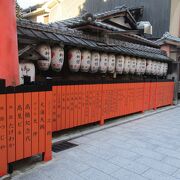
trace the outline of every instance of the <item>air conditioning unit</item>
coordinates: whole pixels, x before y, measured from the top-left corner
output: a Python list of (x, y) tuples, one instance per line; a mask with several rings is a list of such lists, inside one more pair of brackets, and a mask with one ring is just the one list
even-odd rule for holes
[(151, 34), (152, 36), (152, 26), (150, 22), (148, 21), (139, 21), (141, 22), (137, 22), (137, 29), (142, 30), (144, 30), (142, 31), (146, 34)]

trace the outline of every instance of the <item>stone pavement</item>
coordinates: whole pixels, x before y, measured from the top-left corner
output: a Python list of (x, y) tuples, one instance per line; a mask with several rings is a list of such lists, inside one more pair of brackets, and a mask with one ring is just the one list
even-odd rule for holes
[(70, 141), (79, 145), (79, 146), (73, 148), (65, 151), (53, 154), (54, 157), (52, 161), (47, 163), (41, 164), (32, 169), (21, 174), (13, 177), (13, 179), (30, 180), (44, 180), (48, 179), (53, 180), (115, 180), (119, 179), (122, 180), (145, 180), (149, 179), (154, 180), (175, 180), (180, 179), (180, 107), (173, 109), (140, 119), (136, 121), (124, 124), (81, 137)]

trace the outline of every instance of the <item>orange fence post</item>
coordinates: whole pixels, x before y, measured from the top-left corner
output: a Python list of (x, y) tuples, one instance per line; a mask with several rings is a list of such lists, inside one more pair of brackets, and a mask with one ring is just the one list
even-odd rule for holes
[(155, 94), (154, 99), (154, 108), (152, 109), (156, 110), (157, 108), (157, 97), (156, 94), (158, 93), (156, 93), (159, 89), (158, 85), (160, 84), (157, 82), (155, 82), (154, 85), (154, 96)]
[(32, 150), (31, 145), (32, 147), (32, 140), (31, 136), (32, 130), (32, 114), (31, 110), (32, 112), (31, 99), (32, 101), (31, 93), (24, 93), (24, 158), (30, 157), (32, 155), (32, 151), (30, 150)]
[(88, 124), (91, 123), (92, 123), (92, 105), (93, 101), (92, 92), (92, 85), (91, 84), (87, 86), (89, 87), (88, 90)]
[(171, 84), (170, 95), (171, 93), (170, 100), (172, 106), (173, 104), (173, 99), (174, 93), (175, 83), (173, 82), (169, 83)]
[(101, 99), (102, 95), (102, 84), (98, 84), (98, 90), (97, 95), (98, 99), (97, 100), (96, 106), (98, 110), (98, 120), (101, 120), (102, 116), (101, 117), (102, 105), (102, 99), (101, 101), (102, 97)]
[(39, 130), (39, 93), (37, 92), (32, 92), (32, 155), (38, 154), (39, 150), (38, 152), (39, 148), (39, 136), (38, 138)]
[(104, 115), (105, 101), (105, 95), (106, 97), (105, 90), (106, 86), (107, 85), (103, 84), (101, 86), (101, 114), (100, 125), (104, 125)]
[(143, 114), (146, 109), (145, 106), (146, 95), (147, 97), (146, 92), (146, 83), (144, 81), (143, 86), (143, 95), (142, 108), (142, 112)]
[(45, 119), (46, 103), (46, 96), (45, 92), (39, 92), (39, 152), (45, 152)]
[(93, 85), (95, 93), (94, 94), (94, 106), (95, 114), (94, 112), (95, 117), (95, 121), (99, 121), (101, 119), (99, 113), (100, 115), (99, 111), (100, 113), (99, 109), (101, 108), (101, 102), (99, 98), (99, 90), (100, 92), (99, 86), (100, 88), (99, 84), (94, 84), (96, 85)]
[(120, 115), (125, 115), (125, 97), (126, 99), (125, 95), (126, 91), (125, 90), (125, 85), (126, 84), (122, 83), (120, 85), (120, 113), (121, 111)]
[(82, 112), (82, 85), (76, 85), (78, 86), (77, 89), (77, 105), (78, 111), (77, 109), (78, 113), (78, 117), (77, 115), (78, 122), (77, 120), (78, 127), (79, 126), (83, 125)]
[[(56, 108), (57, 112), (56, 110), (57, 115), (55, 116), (54, 114), (54, 119), (56, 116), (57, 120), (54, 122), (56, 122), (57, 128), (54, 129), (53, 127), (53, 131), (56, 130), (61, 130), (62, 129), (61, 124), (62, 118), (61, 120), (61, 115), (62, 111), (61, 110), (62, 106), (61, 101), (62, 103), (61, 87), (62, 86), (57, 86), (57, 98), (56, 96), (57, 100), (57, 110)], [(54, 108), (53, 106), (53, 110), (54, 112)], [(53, 98), (55, 98), (54, 96)]]
[(89, 123), (91, 123), (95, 121), (96, 120), (92, 118), (94, 118), (94, 114), (92, 114), (96, 112), (93, 111), (94, 101), (94, 96), (93, 85), (91, 85), (93, 84), (89, 85), (89, 104), (90, 108), (89, 117)]
[(16, 144), (16, 160), (22, 159), (24, 155), (23, 147), (24, 141), (23, 135), (24, 133), (24, 123), (23, 119), (24, 113), (24, 98), (23, 93), (19, 93), (15, 94), (15, 96), (16, 108), (15, 106), (16, 114), (16, 142), (19, 142), (17, 143)]
[(82, 103), (81, 107), (82, 111), (81, 117), (82, 115), (82, 123), (83, 125), (86, 124), (85, 121), (85, 91), (86, 85), (82, 85), (81, 88), (81, 93)]
[(65, 86), (61, 86), (62, 90), (62, 109), (61, 120), (61, 124), (62, 130), (66, 128), (66, 91)]
[[(78, 103), (78, 107), (77, 105), (78, 109), (78, 125), (83, 125), (82, 120), (82, 106), (81, 108), (82, 102), (82, 91), (81, 86), (83, 85), (77, 85), (78, 87), (78, 92), (77, 97), (78, 101), (77, 99)], [(73, 127), (72, 125), (71, 127)]]
[(90, 83), (88, 90), (89, 90), (88, 95), (88, 101), (89, 105), (88, 103), (89, 109), (88, 122), (88, 123), (92, 123), (93, 122), (92, 119), (92, 113), (93, 99), (92, 90), (92, 86)]
[(100, 120), (98, 117), (98, 112), (97, 103), (96, 105), (98, 97), (97, 95), (98, 89), (98, 85), (96, 84), (92, 84), (92, 106), (91, 119), (92, 117), (91, 122), (96, 122)]
[(87, 84), (85, 87), (85, 106), (84, 115), (85, 123), (88, 124), (89, 110), (89, 96), (88, 95), (89, 91), (87, 90), (89, 90), (89, 86)]
[(6, 174), (7, 174), (8, 168), (7, 150), (7, 129), (6, 112), (7, 112), (6, 107), (6, 95), (4, 94), (0, 94), (0, 177)]
[(70, 92), (70, 87), (68, 84), (66, 87), (65, 85), (66, 93), (65, 91), (66, 101), (66, 107), (65, 111), (66, 115), (65, 128), (66, 129), (70, 128), (70, 96), (69, 98)]
[(155, 111), (155, 103), (156, 91), (155, 86), (156, 88), (155, 83), (156, 82), (151, 82), (150, 85), (150, 109), (154, 109)]
[[(74, 126), (74, 101), (73, 103), (74, 99), (73, 95), (75, 95), (73, 93), (74, 89), (73, 85), (69, 85), (71, 86), (67, 86), (69, 87), (68, 91), (68, 95), (69, 103), (68, 102), (69, 109), (68, 107), (69, 115), (69, 128), (75, 127)], [(67, 108), (66, 109), (67, 111)]]
[(61, 119), (57, 117), (57, 110), (58, 104), (57, 106), (58, 96), (58, 89), (57, 91), (58, 87), (54, 86), (52, 88), (52, 94), (53, 92), (52, 97), (52, 104), (53, 102), (52, 106), (53, 106), (52, 112), (53, 110), (52, 115), (52, 131), (61, 130), (57, 128), (57, 126), (58, 122), (56, 122), (60, 120)]
[(46, 92), (45, 97), (46, 104), (45, 107), (45, 123), (46, 121), (45, 126), (46, 124), (45, 129), (45, 150), (43, 156), (44, 154), (44, 161), (48, 161), (52, 159), (52, 92), (50, 91), (48, 92)]
[(78, 86), (77, 85), (73, 85), (74, 89), (74, 91), (72, 92), (74, 96), (74, 109), (73, 107), (74, 111), (74, 121), (75, 127), (78, 126)]
[(153, 109), (152, 104), (152, 100), (153, 102), (152, 98), (153, 90), (152, 92), (153, 86), (152, 82), (150, 82), (149, 85), (149, 109), (147, 110), (149, 110)]
[(87, 84), (85, 85), (84, 86), (84, 110), (83, 115), (84, 113), (84, 124), (88, 124), (89, 122), (89, 85)]
[(74, 116), (74, 103), (75, 105), (74, 100), (74, 85), (71, 85), (70, 88), (70, 98), (69, 96), (70, 100), (70, 121), (71, 127), (75, 127), (76, 126)]
[(144, 108), (144, 112), (145, 110), (149, 110), (150, 108), (150, 90), (151, 86), (150, 82), (145, 82), (144, 85), (144, 104), (143, 102), (144, 106), (143, 110)]
[(16, 160), (15, 149), (16, 142), (15, 137), (16, 136), (15, 132), (16, 134), (15, 125), (16, 127), (15, 122), (15, 95), (13, 94), (7, 94), (7, 135), (8, 151), (8, 163), (14, 162)]

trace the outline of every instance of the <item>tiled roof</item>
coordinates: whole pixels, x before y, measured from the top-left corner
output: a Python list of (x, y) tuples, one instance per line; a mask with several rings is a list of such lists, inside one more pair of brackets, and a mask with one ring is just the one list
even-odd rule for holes
[(121, 29), (106, 23), (99, 21), (94, 20), (92, 21), (87, 21), (82, 18), (82, 16), (77, 16), (79, 17), (71, 18), (66, 20), (53, 23), (49, 24), (58, 28), (65, 27), (74, 28), (85, 25), (91, 25), (102, 28), (108, 30), (118, 32), (124, 31)]
[(134, 23), (135, 24), (136, 24), (136, 20), (134, 18), (131, 14), (129, 10), (129, 8), (127, 8), (124, 4), (123, 6), (117, 7), (115, 9), (108, 11), (104, 11), (106, 12), (99, 13), (92, 15), (94, 18), (93, 23), (91, 22), (93, 21), (89, 22), (85, 20), (84, 20), (82, 16), (77, 16), (79, 17), (72, 18), (65, 20), (53, 23), (54, 24), (56, 24), (58, 26), (66, 26), (72, 28), (76, 27), (77, 26), (83, 25), (88, 23), (102, 27), (106, 29), (108, 29), (116, 31), (120, 31), (122, 30), (114, 26), (112, 26), (106, 23), (101, 21), (100, 19), (105, 17), (117, 14), (122, 12), (126, 12), (129, 13), (129, 14), (131, 18)]
[(107, 44), (104, 40), (99, 38), (95, 39), (94, 37), (88, 36), (87, 36), (76, 30), (74, 30), (67, 28), (58, 29), (50, 25), (40, 24), (25, 20), (21, 20), (17, 22), (18, 37), (20, 38), (33, 39), (36, 41), (41, 41), (59, 43), (63, 43), (66, 45), (78, 47), (83, 48), (87, 48), (91, 50), (103, 51), (115, 53), (120, 53), (120, 54), (132, 56), (144, 58), (155, 60), (166, 61), (170, 61), (170, 60), (164, 53), (164, 52), (159, 49), (154, 48), (146, 46), (135, 44), (117, 40), (115, 40), (109, 39), (111, 40), (111, 44)]
[(172, 35), (168, 32), (166, 32), (162, 37), (162, 38), (156, 41), (157, 44), (162, 45), (166, 40), (171, 41), (178, 43), (180, 43), (180, 38), (177, 37)]
[[(59, 29), (65, 28), (66, 27), (75, 29), (73, 28), (86, 25), (94, 25), (94, 26), (102, 28), (116, 33), (117, 32), (123, 32), (125, 31), (121, 29), (106, 23), (99, 21), (94, 21), (88, 22), (85, 20), (80, 16), (73, 18), (71, 18), (66, 20), (53, 23), (49, 24), (52, 26)], [(138, 41), (140, 41), (148, 45), (157, 46), (159, 45), (155, 42), (149, 40), (140, 36), (132, 34), (124, 34), (124, 36), (126, 36), (130, 38), (130, 37), (136, 39)]]
[(124, 34), (124, 36), (132, 38), (137, 40), (138, 41), (144, 42), (145, 43), (149, 45), (156, 46), (158, 47), (159, 45), (155, 42), (147, 39), (141, 36), (134, 34), (127, 33), (129, 34)]
[(46, 3), (44, 1), (43, 3), (37, 4), (33, 6), (31, 6), (27, 8), (22, 10), (24, 14), (25, 13), (29, 13), (36, 10), (41, 7)]
[(108, 11), (107, 11), (93, 15), (98, 19), (103, 19), (107, 17), (107, 18), (114, 15), (118, 14), (122, 12), (127, 12), (131, 18), (134, 24), (136, 25), (136, 21), (132, 15), (129, 8), (128, 8), (124, 5), (117, 7), (112, 10)]
[[(129, 8), (123, 5), (123, 6), (118, 7), (110, 11), (102, 12), (104, 13), (94, 14), (96, 15), (91, 14), (89, 15), (93, 18), (92, 19), (91, 21), (86, 20), (84, 17), (86, 14), (90, 14), (89, 13), (85, 13), (84, 15), (72, 18), (65, 20), (52, 23), (50, 25), (57, 28), (62, 28), (67, 27), (73, 29), (87, 25), (92, 25), (115, 33), (125, 32), (126, 31), (118, 27), (111, 25), (100, 20), (101, 18), (107, 16), (122, 12), (127, 11), (129, 12)], [(137, 41), (141, 44), (150, 45), (148, 46), (158, 47), (158, 45), (156, 42), (152, 41), (149, 40), (140, 36), (132, 34), (125, 34), (124, 36), (131, 38), (132, 38)], [(132, 19), (134, 19), (133, 16)], [(143, 43), (140, 43), (141, 42)]]
[[(118, 7), (110, 11), (105, 11), (107, 12), (100, 13), (93, 15), (93, 19), (92, 21), (88, 21), (84, 19), (83, 18), (84, 15), (73, 18), (68, 19), (66, 20), (55, 22), (56, 23), (51, 23), (51, 25), (58, 27), (58, 28), (63, 26), (71, 28), (74, 28), (85, 25), (93, 25), (105, 29), (113, 31), (118, 32), (124, 31), (122, 29), (106, 23), (100, 20), (103, 17), (109, 16), (114, 14), (127, 11), (128, 12), (129, 12), (127, 7), (123, 5), (123, 6)], [(131, 17), (132, 19), (135, 24), (136, 24), (136, 22), (132, 15)]]
[(124, 5), (120, 6), (115, 8), (115, 9), (108, 11), (107, 11), (100, 13), (95, 14), (96, 19), (97, 18), (101, 18), (107, 16), (108, 16), (118, 13), (123, 12), (127, 10), (127, 7)]

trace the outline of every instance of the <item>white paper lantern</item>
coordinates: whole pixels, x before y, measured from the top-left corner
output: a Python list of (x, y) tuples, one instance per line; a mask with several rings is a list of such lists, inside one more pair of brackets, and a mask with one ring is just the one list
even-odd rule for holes
[(96, 73), (98, 71), (100, 64), (100, 54), (97, 52), (92, 52), (91, 57), (91, 63), (90, 72), (92, 73)]
[(108, 55), (106, 53), (102, 53), (100, 56), (100, 62), (99, 71), (102, 73), (106, 73), (108, 69)]
[(78, 49), (71, 49), (70, 51), (69, 49), (68, 56), (69, 67), (72, 72), (78, 72), (80, 68), (81, 62), (81, 51)]
[(165, 63), (162, 63), (161, 70), (162, 76), (164, 76)]
[(157, 62), (157, 75), (160, 76), (161, 76), (161, 63), (159, 62)]
[(166, 76), (168, 71), (168, 63), (164, 63), (164, 71), (163, 75)]
[(87, 50), (83, 50), (81, 53), (81, 71), (84, 72), (88, 72), (91, 66), (91, 52)]
[(116, 62), (116, 58), (114, 54), (110, 54), (108, 57), (108, 72), (110, 73), (114, 73), (115, 71)]
[(19, 72), (20, 80), (20, 84), (24, 84), (24, 76), (29, 76), (30, 78), (31, 83), (33, 81), (35, 81), (35, 65), (33, 63), (24, 61), (20, 63), (19, 66)]
[(64, 60), (64, 49), (62, 47), (58, 46), (52, 48), (52, 52), (50, 53), (52, 53), (51, 66), (52, 70), (56, 72), (60, 72), (63, 66)]
[(38, 60), (37, 62), (38, 68), (43, 71), (47, 71), (49, 69), (51, 62), (51, 49), (49, 45), (45, 44), (42, 44), (38, 46), (37, 49), (38, 53), (45, 58), (41, 60)]
[(156, 61), (156, 75), (160, 74), (159, 73), (159, 70), (158, 72), (159, 69), (158, 68), (159, 64), (160, 63)]
[(125, 60), (124, 56), (119, 55), (117, 56), (116, 57), (116, 70), (117, 74), (122, 74), (124, 69), (124, 64)]
[(159, 63), (161, 64), (160, 67), (160, 76), (163, 76), (164, 68), (164, 63)]
[(136, 59), (137, 58), (133, 57), (131, 58), (130, 59), (130, 68), (129, 72), (132, 74), (134, 74), (136, 70)]
[(141, 64), (141, 74), (145, 74), (146, 70), (146, 59), (142, 59)]
[(141, 65), (142, 61), (139, 57), (136, 61), (136, 74), (139, 75), (141, 74)]
[(23, 63), (19, 63), (19, 74), (20, 84), (24, 84), (24, 77), (23, 73), (24, 69), (24, 64)]
[(146, 74), (150, 75), (153, 74), (153, 62), (151, 60), (147, 60), (146, 63)]
[(131, 61), (130, 57), (126, 56), (128, 57), (125, 57), (124, 69), (124, 73), (127, 74), (130, 72)]
[(153, 63), (153, 68), (152, 73), (153, 75), (157, 75), (158, 71), (157, 67), (158, 65), (156, 61), (151, 62)]

